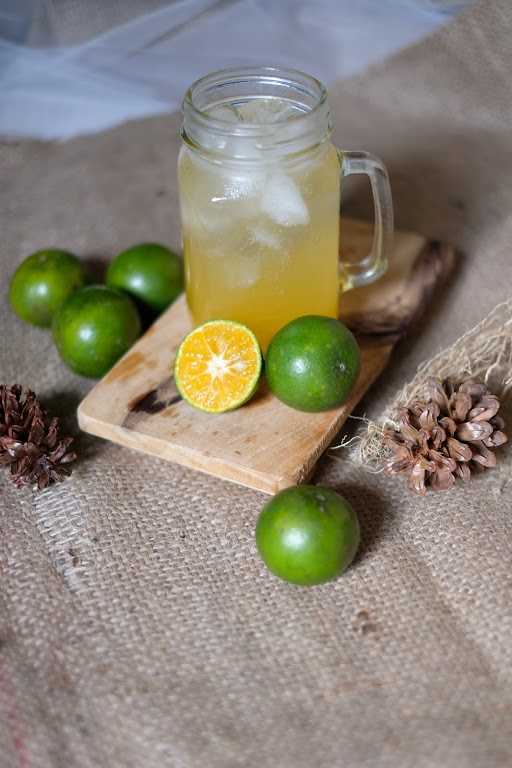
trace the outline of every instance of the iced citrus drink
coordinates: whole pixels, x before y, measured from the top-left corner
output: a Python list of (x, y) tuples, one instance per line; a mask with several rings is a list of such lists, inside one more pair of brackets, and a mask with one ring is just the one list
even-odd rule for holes
[[(339, 272), (343, 274), (341, 290), (373, 280), (384, 271), (392, 222), (391, 199), (386, 171), (380, 160), (364, 152), (338, 152), (331, 142), (331, 120), (325, 87), (311, 76), (287, 68), (251, 67), (214, 72), (192, 84), (183, 101), (183, 142), (178, 167), (187, 300), (195, 324), (215, 319), (238, 321), (252, 329), (264, 350), (277, 330), (301, 315), (338, 316)], [(375, 200), (375, 234), (371, 253), (359, 262), (338, 266), (340, 177), (356, 173), (368, 175)]]
[[(179, 173), (187, 295), (188, 304), (195, 324), (216, 318), (236, 320), (251, 328), (264, 349), (278, 329), (304, 312), (337, 317), (338, 299), (338, 243), (340, 191), (340, 171), (337, 151), (329, 141), (296, 157), (226, 160), (214, 163), (184, 146), (179, 159)], [(283, 100), (262, 99), (237, 107), (223, 106), (211, 111), (211, 116), (246, 124), (256, 119), (261, 123), (294, 119), (297, 113)]]

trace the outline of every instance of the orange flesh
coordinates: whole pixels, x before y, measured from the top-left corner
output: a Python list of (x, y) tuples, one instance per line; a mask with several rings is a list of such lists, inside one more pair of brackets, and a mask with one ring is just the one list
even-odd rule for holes
[(186, 337), (179, 350), (175, 365), (175, 376), (178, 388), (185, 399), (197, 408), (212, 413), (220, 413), (237, 407), (247, 400), (255, 390), (261, 369), (261, 355), (257, 341), (251, 331), (242, 325), (231, 321), (210, 321), (197, 328)]

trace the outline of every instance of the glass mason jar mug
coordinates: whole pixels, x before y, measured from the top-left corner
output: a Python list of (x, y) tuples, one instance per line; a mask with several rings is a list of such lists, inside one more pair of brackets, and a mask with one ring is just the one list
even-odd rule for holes
[[(198, 324), (211, 319), (237, 320), (252, 328), (264, 350), (275, 333), (293, 318), (308, 314), (338, 317), (340, 291), (375, 280), (385, 271), (393, 226), (391, 196), (387, 171), (379, 159), (365, 152), (339, 152), (330, 141), (331, 122), (325, 87), (318, 80), (294, 70), (262, 67), (225, 70), (208, 75), (191, 86), (184, 99), (183, 143), (178, 164), (187, 300), (193, 321)], [(375, 226), (371, 253), (359, 263), (339, 262), (340, 180), (350, 174), (366, 174), (370, 180), (375, 206)]]

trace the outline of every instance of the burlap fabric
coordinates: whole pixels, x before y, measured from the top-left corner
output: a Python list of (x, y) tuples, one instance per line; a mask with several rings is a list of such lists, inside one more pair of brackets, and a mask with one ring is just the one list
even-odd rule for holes
[[(162, 768), (316, 768), (386, 766), (394, 768), (504, 768), (512, 763), (511, 465), (509, 452), (494, 473), (444, 495), (414, 498), (394, 479), (369, 474), (345, 461), (321, 460), (315, 480), (341, 490), (354, 504), (361, 518), (364, 542), (356, 563), (340, 581), (308, 590), (283, 584), (268, 574), (255, 553), (253, 530), (264, 496), (91, 438), (80, 439), (82, 459), (70, 480), (39, 495), (15, 490), (2, 474), (0, 506), (0, 768)], [(440, 33), (364, 76), (333, 88), (338, 141), (346, 147), (365, 147), (382, 155), (390, 167), (399, 226), (455, 241), (465, 251), (452, 285), (431, 305), (429, 317), (403, 344), (359, 411), (376, 418), (419, 362), (462, 333), (511, 292), (512, 176), (511, 8), (508, 0), (481, 3)], [(32, 143), (4, 146), (1, 152), (2, 241), (0, 379), (33, 386), (54, 410), (68, 415), (91, 384), (66, 372), (47, 334), (19, 323), (6, 308), (5, 293), (9, 273), (26, 253), (53, 242), (88, 257), (109, 256), (135, 241), (151, 238), (179, 245), (175, 174), (177, 117), (128, 124), (106, 134), (54, 146)], [(365, 209), (356, 198), (346, 206), (352, 215)]]

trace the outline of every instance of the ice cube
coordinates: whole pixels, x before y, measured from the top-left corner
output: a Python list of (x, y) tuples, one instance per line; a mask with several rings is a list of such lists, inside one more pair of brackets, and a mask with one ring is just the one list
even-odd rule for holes
[[(235, 128), (227, 130), (232, 130), (232, 133), (226, 133), (226, 128), (221, 133), (213, 132), (206, 139), (208, 147), (222, 152), (231, 157), (243, 157), (247, 155), (248, 150), (252, 153), (253, 148), (252, 143), (249, 143), (246, 137), (237, 135)], [(208, 111), (208, 115), (211, 117), (233, 125), (234, 126), (243, 122), (243, 118), (239, 110), (235, 105), (229, 103), (225, 103), (216, 106)]]
[(270, 124), (279, 122), (283, 122), (299, 114), (296, 108), (284, 99), (265, 98), (251, 100), (244, 104), (238, 106), (237, 110), (243, 122), (257, 124)]
[(231, 123), (236, 123), (241, 122), (242, 118), (236, 107), (230, 104), (221, 104), (214, 107), (208, 111), (208, 115), (213, 118), (216, 119)]
[[(228, 200), (239, 200), (260, 195), (263, 189), (264, 183), (264, 174), (256, 169), (249, 169), (245, 172), (240, 170), (234, 171), (225, 171), (225, 181), (223, 189), (223, 196)], [(215, 202), (214, 198), (211, 202)]]
[(243, 222), (252, 217), (258, 208), (262, 192), (264, 188), (265, 174), (253, 169), (244, 170), (222, 169), (207, 176), (208, 184), (201, 188), (196, 188), (194, 200), (195, 204), (188, 207), (193, 210), (193, 216), (202, 228), (213, 233), (229, 229), (236, 225), (241, 226)]
[(249, 227), (249, 232), (250, 242), (260, 245), (270, 249), (279, 249), (282, 241), (278, 233), (266, 226), (261, 224), (256, 224)]
[(273, 221), (282, 226), (306, 225), (309, 221), (309, 212), (298, 187), (291, 177), (282, 172), (271, 173), (267, 178), (261, 200), (261, 210), (269, 216)]
[(218, 164), (213, 163), (200, 156), (191, 153), (182, 161), (181, 172), (183, 179), (181, 194), (184, 217), (192, 228), (195, 225), (201, 229), (214, 233), (233, 227), (236, 223), (253, 217), (259, 205), (259, 201), (264, 185), (266, 174), (263, 168), (248, 166), (242, 163)]

